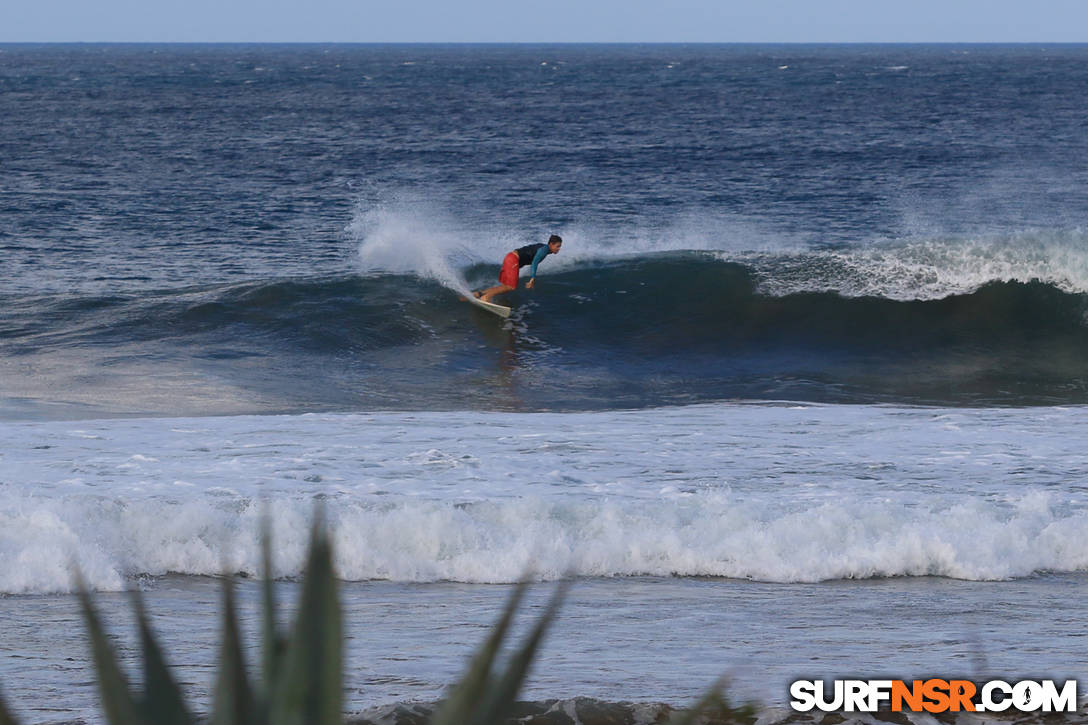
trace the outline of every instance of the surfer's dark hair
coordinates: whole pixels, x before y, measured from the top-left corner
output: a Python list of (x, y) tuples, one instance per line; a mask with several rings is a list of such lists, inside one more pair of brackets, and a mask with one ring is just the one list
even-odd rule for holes
[(562, 239), (559, 235), (552, 234), (548, 240), (548, 244), (558, 243), (562, 245)]

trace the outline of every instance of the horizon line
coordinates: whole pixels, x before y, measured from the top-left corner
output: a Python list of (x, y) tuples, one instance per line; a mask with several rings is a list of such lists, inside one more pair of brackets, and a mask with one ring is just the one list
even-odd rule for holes
[(795, 46), (842, 45), (932, 45), (936, 46), (969, 45), (983, 46), (1088, 45), (1088, 41), (1006, 40), (895, 40), (828, 40), (682, 41), (677, 40), (585, 41), (546, 41), (429, 40), (359, 41), (331, 40), (0, 40), (0, 45), (360, 45), (383, 46), (395, 45), (466, 46), (565, 46), (608, 45), (612, 46), (679, 45), (702, 45), (706, 46), (739, 45), (791, 45)]

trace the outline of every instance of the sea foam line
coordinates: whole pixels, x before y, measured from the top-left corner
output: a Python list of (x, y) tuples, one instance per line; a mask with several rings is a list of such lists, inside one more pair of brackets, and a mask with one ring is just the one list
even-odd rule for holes
[[(572, 500), (528, 497), (467, 503), (388, 497), (380, 501), (332, 497), (325, 500), (340, 576), (347, 580), (514, 582), (527, 575), (553, 580), (569, 573), (585, 577), (649, 576), (716, 576), (776, 582), (813, 582), (833, 579), (902, 576), (941, 576), (970, 580), (1003, 580), (1045, 571), (1071, 572), (1088, 570), (1088, 511), (1068, 511), (1046, 493), (1034, 492), (1000, 504), (979, 499), (944, 497), (920, 505), (915, 501), (825, 503), (783, 511), (723, 493), (698, 494), (669, 501)], [(214, 575), (227, 571), (258, 574), (260, 555), (258, 534), (261, 512), (267, 509), (272, 524), (277, 577), (301, 575), (314, 501), (309, 497), (281, 498), (267, 502), (222, 493), (193, 500), (128, 500), (89, 495), (54, 498), (6, 495), (0, 515), (0, 593), (70, 592), (76, 564), (94, 589), (118, 590), (131, 576), (173, 574)]]

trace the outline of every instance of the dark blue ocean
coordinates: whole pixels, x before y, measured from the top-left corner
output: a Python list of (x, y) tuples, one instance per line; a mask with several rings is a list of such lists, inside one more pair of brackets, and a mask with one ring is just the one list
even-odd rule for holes
[[(6, 273), (0, 279), (0, 401), (9, 415), (399, 409), (576, 410), (757, 399), (967, 405), (1088, 403), (1088, 235), (1084, 227), (1088, 203), (1088, 48), (1081, 46), (578, 46), (252, 46), (8, 45), (0, 49), (0, 237)], [(539, 288), (509, 295), (518, 314), (507, 328), (457, 303), (456, 283), (491, 285), (506, 250), (563, 234), (564, 252), (544, 264)]]
[[(563, 575), (577, 578), (525, 695), (690, 703), (724, 672), (734, 696), (781, 706), (793, 678), (1088, 678), (1088, 451), (1088, 45), (3, 45), (0, 53), (0, 690), (27, 722), (99, 722), (92, 674), (72, 592), (76, 567), (98, 595), (129, 664), (136, 658), (124, 588), (141, 587), (184, 686), (205, 713), (215, 664), (217, 574), (258, 572), (261, 512), (272, 518), (281, 587), (294, 595), (315, 498), (324, 500), (348, 617), (346, 700), (350, 710), (440, 698), (520, 577), (533, 571), (537, 605)], [(458, 300), (462, 293), (494, 284), (504, 254), (556, 233), (565, 243), (541, 264), (535, 287), (508, 294), (508, 321)], [(255, 611), (256, 585), (240, 583), (242, 610)]]

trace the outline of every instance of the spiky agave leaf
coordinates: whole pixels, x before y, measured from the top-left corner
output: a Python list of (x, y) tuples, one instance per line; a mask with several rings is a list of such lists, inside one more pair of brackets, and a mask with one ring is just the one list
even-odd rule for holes
[(93, 604), (92, 599), (81, 577), (77, 573), (77, 589), (85, 623), (90, 641), (98, 681), (102, 707), (108, 723), (112, 725), (136, 725), (144, 722), (127, 680), (118, 662), (115, 650), (105, 633)]
[(189, 725), (194, 722), (185, 704), (183, 695), (166, 663), (160, 647), (152, 631), (142, 597), (138, 589), (134, 588), (131, 593), (134, 608), (136, 613), (141, 643), (144, 673), (144, 695), (141, 703), (145, 719), (150, 723), (157, 725)]
[(488, 687), (482, 699), (474, 710), (470, 723), (474, 725), (487, 725), (503, 721), (509, 712), (527, 676), (531, 665), (534, 660), (545, 633), (557, 614), (571, 584), (569, 579), (560, 582), (542, 614), (520, 648), (513, 654), (500, 678)]
[(487, 638), (474, 655), (467, 670), (462, 678), (451, 690), (450, 695), (435, 713), (431, 720), (431, 725), (462, 725), (468, 722), (472, 715), (473, 709), (484, 699), (484, 694), (492, 680), (492, 672), (496, 658), (515, 614), (528, 587), (528, 582), (522, 581), (514, 589), (499, 619), (492, 628)]
[(333, 572), (331, 548), (320, 510), (315, 517), (309, 556), (296, 619), (271, 697), (270, 725), (339, 725), (342, 721), (342, 683), (343, 673), (342, 650), (342, 625), (337, 583)]
[(254, 721), (255, 709), (245, 663), (234, 598), (233, 578), (226, 575), (223, 579), (222, 633), (212, 715), (210, 721), (212, 725), (251, 725)]
[(17, 725), (17, 722), (14, 716), (7, 707), (2, 694), (0, 694), (0, 725)]
[(261, 691), (258, 704), (259, 711), (267, 714), (269, 700), (282, 665), (283, 658), (286, 648), (286, 642), (280, 632), (277, 622), (277, 606), (272, 564), (270, 520), (267, 514), (262, 518), (261, 542), (262, 558), (262, 657)]

